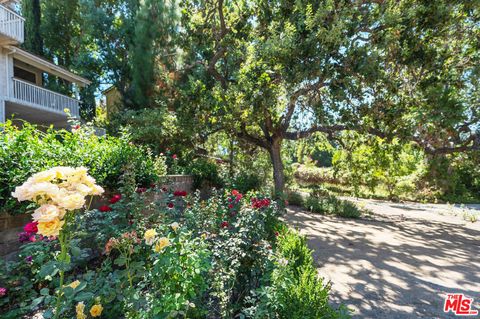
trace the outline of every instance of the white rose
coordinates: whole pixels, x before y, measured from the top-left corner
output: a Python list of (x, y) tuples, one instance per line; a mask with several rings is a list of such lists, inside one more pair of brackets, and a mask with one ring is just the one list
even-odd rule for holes
[(35, 210), (33, 215), (32, 216), (34, 221), (41, 222), (49, 222), (57, 218), (61, 218), (63, 217), (63, 213), (57, 206), (48, 204), (45, 204)]

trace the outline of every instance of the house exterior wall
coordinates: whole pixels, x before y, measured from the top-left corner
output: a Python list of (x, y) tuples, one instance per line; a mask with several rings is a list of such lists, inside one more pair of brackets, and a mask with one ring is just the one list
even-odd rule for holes
[(4, 123), (5, 121), (5, 100), (7, 93), (7, 82), (6, 84), (7, 77), (5, 76), (7, 73), (7, 58), (5, 50), (4, 50), (0, 46), (0, 123)]
[(13, 75), (13, 59), (9, 51), (4, 48), (0, 47), (0, 123), (4, 123), (6, 119), (6, 102), (5, 102), (7, 98), (13, 90), (10, 81)]
[(121, 96), (117, 89), (115, 87), (112, 87), (104, 92), (105, 97), (106, 101), (107, 118), (111, 119), (111, 116), (117, 112), (118, 112), (118, 105), (120, 105), (121, 101)]

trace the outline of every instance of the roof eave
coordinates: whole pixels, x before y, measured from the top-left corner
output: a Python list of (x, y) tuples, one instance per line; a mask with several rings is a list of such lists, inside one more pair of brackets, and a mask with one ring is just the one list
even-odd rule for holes
[(91, 81), (73, 73), (43, 58), (14, 46), (10, 46), (7, 48), (11, 50), (15, 58), (26, 63), (33, 65), (41, 70), (59, 77), (64, 79), (70, 82), (75, 83), (82, 87), (84, 87), (91, 84)]

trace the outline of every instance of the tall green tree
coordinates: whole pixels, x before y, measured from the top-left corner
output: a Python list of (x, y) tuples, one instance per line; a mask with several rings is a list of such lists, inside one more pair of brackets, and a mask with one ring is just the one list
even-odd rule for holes
[(171, 57), (174, 49), (170, 43), (175, 28), (176, 10), (176, 6), (168, 1), (150, 0), (145, 0), (141, 4), (136, 16), (134, 37), (130, 54), (131, 56), (131, 71), (132, 75), (131, 88), (133, 99), (132, 107), (139, 108), (150, 107), (155, 104), (154, 97), (159, 85), (163, 81), (167, 81), (169, 65), (172, 61)]
[[(183, 51), (181, 70), (184, 75), (179, 85), (182, 93), (180, 111), (185, 114), (187, 124), (215, 130), (222, 129), (266, 150), (272, 162), (276, 192), (283, 192), (284, 178), (281, 150), (284, 139), (301, 139), (315, 132), (323, 132), (333, 137), (340, 131), (353, 130), (386, 138), (412, 139), (430, 152), (455, 152), (480, 147), (478, 135), (478, 60), (479, 8), (470, 1), (346, 1), (321, 0), (317, 1), (270, 0), (244, 1), (193, 1), (185, 0), (181, 2), (182, 12), (181, 36), (178, 44)], [(441, 128), (437, 137), (434, 129)]]
[(27, 50), (31, 52), (39, 55), (43, 55), (43, 38), (41, 32), (41, 11), (40, 0), (24, 0), (21, 4), (21, 10), (23, 15), (25, 19), (25, 39), (24, 46)]

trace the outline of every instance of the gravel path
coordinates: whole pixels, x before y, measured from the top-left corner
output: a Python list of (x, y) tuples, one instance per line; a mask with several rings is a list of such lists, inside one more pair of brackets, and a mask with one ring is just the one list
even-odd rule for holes
[[(357, 220), (310, 214), (293, 207), (289, 209), (286, 218), (289, 223), (308, 237), (321, 276), (332, 282), (332, 303), (336, 304), (343, 303), (353, 310), (353, 318), (376, 318), (380, 319), (413, 318), (458, 318), (450, 314), (443, 313), (443, 304), (446, 293), (461, 292), (475, 299), (474, 309), (480, 309), (480, 221), (473, 223), (464, 221), (464, 209), (443, 205), (409, 203), (403, 204), (371, 200), (359, 200), (357, 204), (371, 211), (369, 215)], [(473, 205), (469, 213), (480, 214), (480, 207)]]

